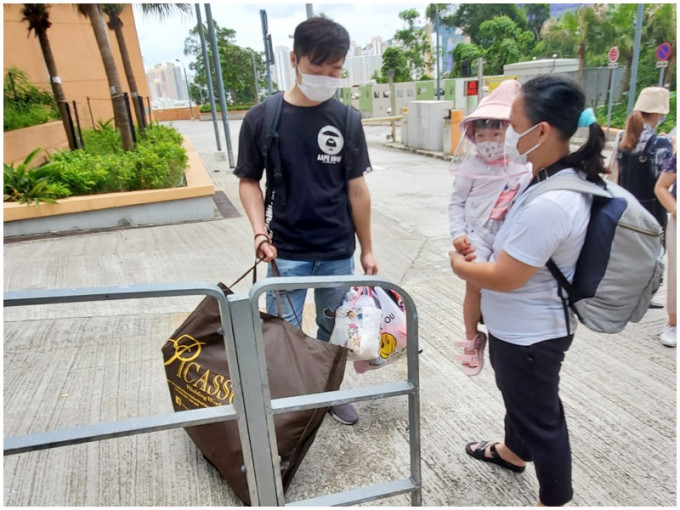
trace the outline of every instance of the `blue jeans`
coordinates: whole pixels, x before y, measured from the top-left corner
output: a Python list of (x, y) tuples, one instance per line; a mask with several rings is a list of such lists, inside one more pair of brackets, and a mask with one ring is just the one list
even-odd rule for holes
[[(277, 258), (276, 263), (282, 277), (293, 276), (329, 276), (352, 275), (354, 271), (354, 259), (350, 258), (333, 261), (320, 261), (314, 262), (289, 260)], [(317, 339), (325, 341), (329, 340), (335, 322), (334, 313), (349, 288), (338, 288), (326, 289), (316, 288), (313, 293), (316, 307)], [(280, 299), (282, 311), (282, 318), (301, 329), (301, 325), (297, 322), (302, 320), (303, 308), (308, 289), (289, 290), (290, 304), (284, 293), (280, 293)], [(269, 291), (266, 298), (267, 312), (271, 315), (278, 315), (277, 303), (274, 291)], [(272, 268), (270, 264), (267, 275), (269, 277), (273, 277)], [(327, 310), (331, 313), (329, 317), (323, 312)], [(291, 302), (295, 310), (291, 309)]]

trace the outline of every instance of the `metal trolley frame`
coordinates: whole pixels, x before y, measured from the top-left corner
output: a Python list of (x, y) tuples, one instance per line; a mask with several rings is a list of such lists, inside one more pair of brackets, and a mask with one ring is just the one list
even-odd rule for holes
[[(4, 293), (4, 307), (11, 307), (46, 304), (199, 295), (215, 297), (219, 305), (227, 357), (233, 384), (234, 404), (95, 424), (4, 439), (4, 455), (9, 455), (101, 440), (236, 419), (240, 435), (251, 502), (252, 506), (331, 506), (355, 504), (410, 492), (412, 506), (422, 505), (422, 486), (420, 464), (420, 424), (417, 311), (411, 297), (400, 287), (384, 279), (370, 276), (332, 276), (327, 277), (302, 277), (270, 278), (254, 284), (249, 294), (234, 294), (226, 296), (218, 286), (204, 283), (186, 283), (23, 291)], [(277, 399), (272, 400), (270, 394), (258, 302), (261, 295), (267, 291), (356, 286), (378, 286), (397, 291), (402, 297), (406, 308), (408, 345), (407, 352), (407, 380), (394, 383)], [(386, 398), (408, 394), (410, 473), (408, 478), (382, 483), (286, 504), (280, 472), (280, 463), (274, 425), (274, 414), (366, 400)]]

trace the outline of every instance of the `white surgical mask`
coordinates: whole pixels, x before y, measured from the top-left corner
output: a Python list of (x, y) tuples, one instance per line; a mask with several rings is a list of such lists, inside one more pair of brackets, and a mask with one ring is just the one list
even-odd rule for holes
[(323, 102), (333, 97), (338, 89), (342, 84), (342, 79), (334, 77), (322, 75), (311, 75), (300, 72), (300, 80), (296, 83), (299, 89), (310, 101), (317, 102)]
[(498, 142), (492, 141), (484, 141), (476, 143), (477, 153), (483, 160), (487, 162), (491, 162), (496, 161), (503, 158), (505, 154), (504, 145)]
[(511, 161), (520, 164), (526, 164), (528, 155), (542, 144), (538, 143), (521, 155), (517, 146), (519, 139), (536, 128), (540, 124), (537, 124), (520, 134), (519, 134), (509, 125), (506, 131), (505, 140), (505, 146), (506, 152)]

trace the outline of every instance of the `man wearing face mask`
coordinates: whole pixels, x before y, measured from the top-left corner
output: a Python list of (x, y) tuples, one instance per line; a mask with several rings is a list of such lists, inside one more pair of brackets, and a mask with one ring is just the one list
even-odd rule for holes
[[(333, 97), (341, 84), (341, 73), (350, 42), (348, 33), (342, 26), (328, 19), (315, 17), (297, 25), (294, 35), (294, 48), (290, 57), (296, 78), (292, 88), (284, 92), (278, 127), (278, 144), (269, 154), (275, 149), (280, 157), (281, 182), (267, 184), (274, 187), (266, 202), (259, 183), (265, 167), (271, 168), (272, 162), (264, 160), (259, 141), (265, 118), (266, 101), (252, 108), (244, 118), (240, 134), (237, 166), (234, 173), (240, 180), (238, 193), (253, 228), (256, 256), (268, 262), (274, 261), (281, 276), (318, 276), (351, 275), (354, 271), (355, 234), (361, 249), (360, 261), (365, 275), (377, 274), (378, 267), (373, 253), (370, 224), (370, 196), (363, 174), (371, 170), (365, 138), (360, 125), (352, 131), (351, 140), (344, 140), (347, 130), (347, 108)], [(335, 310), (341, 302), (345, 289), (314, 289), (318, 339), (328, 341), (333, 327)], [(282, 317), (300, 328), (307, 289), (289, 291), (290, 301), (284, 298), (280, 302)], [(351, 403), (331, 408), (331, 414), (336, 420), (349, 425), (356, 423), (358, 415)], [(277, 300), (273, 294), (267, 294), (267, 313), (278, 315)], [(350, 147), (354, 148), (350, 167), (346, 164)], [(268, 277), (274, 276), (274, 265), (269, 264)]]

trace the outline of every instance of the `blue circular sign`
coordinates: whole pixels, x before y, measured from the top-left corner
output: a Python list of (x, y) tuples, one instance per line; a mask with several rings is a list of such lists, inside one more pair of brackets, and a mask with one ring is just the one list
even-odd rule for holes
[(670, 55), (671, 49), (671, 47), (669, 43), (665, 42), (658, 46), (656, 53), (656, 56), (659, 61), (664, 61), (668, 59)]

